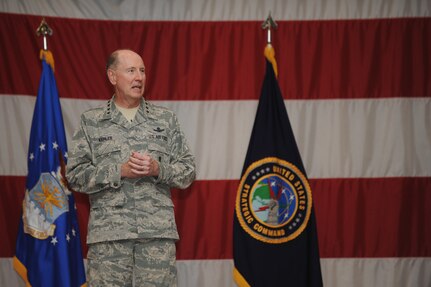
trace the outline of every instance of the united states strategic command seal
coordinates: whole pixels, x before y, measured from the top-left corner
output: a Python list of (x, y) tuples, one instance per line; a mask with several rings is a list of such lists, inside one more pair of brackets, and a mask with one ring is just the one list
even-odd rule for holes
[(268, 243), (282, 243), (287, 242), (297, 237), (305, 228), (308, 222), (310, 216), (312, 205), (312, 201), (311, 190), (307, 179), (296, 166), (286, 161), (273, 157), (268, 157), (255, 162), (250, 165), (242, 177), (237, 193), (236, 204), (236, 215), (243, 229), (250, 235), (256, 239)]

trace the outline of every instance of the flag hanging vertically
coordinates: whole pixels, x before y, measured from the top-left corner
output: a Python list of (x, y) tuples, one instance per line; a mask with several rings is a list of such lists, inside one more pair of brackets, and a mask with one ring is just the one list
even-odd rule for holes
[(291, 286), (299, 287), (323, 285), (322, 280), (316, 226), (312, 202), (312, 194), (290, 123), (276, 77), (277, 68), (272, 46), (269, 43), (265, 50), (266, 62), (266, 70), (255, 120), (236, 197), (233, 238), (234, 279), (238, 286), (244, 287)]
[(67, 159), (67, 145), (58, 93), (54, 73), (54, 61), (51, 52), (42, 50), (40, 56), (42, 63), (42, 73), (34, 111), (30, 135), (27, 164), (28, 168), (25, 197), (23, 201), (23, 213), (19, 228), (13, 265), (18, 274), (25, 280), (26, 286), (65, 287), (85, 286), (86, 282), (78, 223), (77, 219), (73, 194), (67, 187), (65, 176), (65, 166)]

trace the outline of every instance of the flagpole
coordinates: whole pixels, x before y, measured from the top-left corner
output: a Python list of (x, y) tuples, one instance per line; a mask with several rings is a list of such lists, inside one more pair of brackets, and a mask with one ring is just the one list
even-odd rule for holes
[(48, 50), (47, 41), (47, 36), (52, 36), (53, 32), (53, 31), (49, 26), (45, 20), (45, 18), (43, 18), (39, 26), (36, 31), (36, 34), (38, 37), (43, 36), (43, 50), (47, 51)]
[(271, 62), (276, 77), (278, 77), (278, 71), (277, 64), (275, 58), (275, 51), (271, 43), (272, 43), (271, 34), (271, 29), (275, 30), (278, 26), (278, 25), (273, 19), (270, 11), (269, 14), (266, 20), (261, 25), (262, 29), (267, 30), (267, 44), (264, 51), (264, 54), (267, 60)]
[(74, 198), (72, 192), (68, 187), (65, 174), (67, 151), (67, 143), (59, 96), (54, 73), (54, 58), (47, 45), (47, 37), (52, 35), (53, 31), (43, 19), (36, 31), (37, 36), (43, 36), (43, 49), (40, 49), (41, 71), (39, 86), (35, 103), (29, 141), (27, 163), (28, 170), (22, 215), (18, 232), (13, 267), (24, 280), (27, 286), (35, 286), (54, 287), (59, 286), (82, 287), (86, 286), (85, 268), (83, 260), (77, 213)]
[(235, 212), (233, 226), (233, 238), (234, 280), (239, 287), (262, 286), (284, 286), (288, 283), (293, 286), (310, 286), (319, 287), (323, 286), (315, 220), (312, 201), (312, 193), (286, 109), (286, 105), (276, 77), (277, 68), (274, 49), (272, 45), (271, 33), (277, 26), (270, 14), (261, 27), (267, 30), (267, 41), (264, 52), (266, 65), (259, 101), (235, 201)]
[(52, 67), (53, 71), (55, 70), (54, 58), (53, 57), (52, 53), (48, 50), (47, 37), (53, 35), (53, 31), (50, 27), (45, 20), (45, 18), (43, 18), (39, 26), (36, 31), (36, 34), (38, 37), (43, 36), (43, 49), (40, 50), (40, 60), (45, 59), (48, 64)]
[(271, 41), (271, 28), (274, 29), (275, 29), (279, 26), (278, 25), (273, 19), (271, 15), (271, 12), (269, 12), (269, 14), (267, 18), (262, 24), (262, 29), (267, 29), (267, 43), (269, 44), (273, 43)]

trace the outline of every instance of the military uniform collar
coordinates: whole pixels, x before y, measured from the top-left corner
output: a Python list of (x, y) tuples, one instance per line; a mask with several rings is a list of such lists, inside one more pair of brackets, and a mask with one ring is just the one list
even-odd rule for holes
[(104, 120), (109, 120), (118, 117), (118, 115), (120, 112), (116, 107), (114, 101), (115, 95), (113, 95), (110, 100), (107, 101), (105, 106), (104, 107), (104, 111), (101, 118)]
[(140, 106), (135, 117), (136, 122), (140, 123), (148, 119), (156, 119), (156, 118), (153, 113), (153, 108), (151, 104), (144, 98), (142, 98), (141, 101)]
[[(146, 120), (147, 118), (156, 119), (156, 118), (153, 112), (153, 106), (144, 98), (142, 98), (140, 102), (140, 106), (136, 114), (134, 122), (139, 123), (140, 123)], [(104, 108), (104, 112), (102, 116), (102, 119), (108, 120), (112, 120), (117, 121), (115, 120), (116, 118), (118, 122), (119, 117), (122, 117), (121, 113), (116, 107), (114, 101), (115, 95), (113, 95), (111, 99), (107, 101), (106, 105)]]

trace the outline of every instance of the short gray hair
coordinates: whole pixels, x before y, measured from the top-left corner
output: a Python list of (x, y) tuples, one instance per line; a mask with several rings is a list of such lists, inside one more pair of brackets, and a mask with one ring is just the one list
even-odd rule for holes
[(108, 58), (106, 65), (106, 71), (107, 71), (117, 65), (118, 59), (119, 50), (117, 50), (110, 54), (110, 56)]

